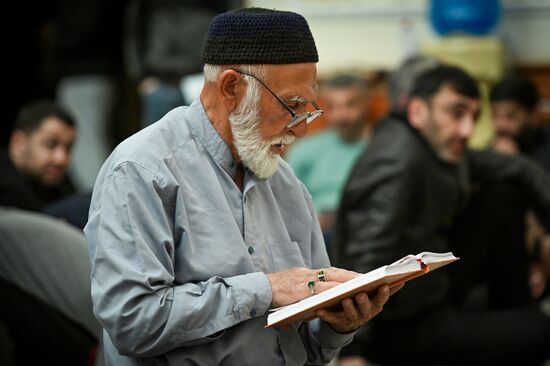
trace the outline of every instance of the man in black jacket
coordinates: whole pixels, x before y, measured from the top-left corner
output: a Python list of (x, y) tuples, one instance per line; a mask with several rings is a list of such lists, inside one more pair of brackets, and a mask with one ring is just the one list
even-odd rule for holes
[[(549, 356), (550, 312), (545, 313), (539, 304), (530, 303), (527, 279), (527, 264), (524, 234), (524, 212), (527, 207), (532, 207), (546, 226), (550, 228), (550, 176), (526, 158), (501, 155), (487, 151), (470, 151), (465, 148), (480, 109), (478, 88), (474, 80), (459, 68), (438, 66), (422, 73), (415, 81), (405, 113), (392, 113), (377, 125), (371, 143), (354, 168), (346, 186), (337, 219), (333, 260), (339, 266), (361, 272), (366, 272), (410, 254), (426, 251), (445, 252), (452, 250), (462, 260), (444, 270), (411, 282), (386, 305), (384, 313), (373, 321), (367, 332), (359, 335), (351, 346), (343, 350), (343, 354), (364, 356), (377, 363), (448, 363), (479, 364), (518, 361), (522, 363), (537, 362)], [(474, 286), (485, 282), (487, 304), (477, 299), (475, 311), (468, 304)]]

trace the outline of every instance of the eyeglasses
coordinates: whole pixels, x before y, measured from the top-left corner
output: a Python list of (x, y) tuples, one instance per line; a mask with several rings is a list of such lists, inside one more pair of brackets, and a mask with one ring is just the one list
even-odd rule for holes
[(259, 78), (252, 74), (248, 73), (239, 70), (231, 69), (243, 75), (246, 75), (252, 77), (265, 87), (267, 91), (277, 99), (287, 110), (291, 114), (292, 120), (287, 124), (287, 128), (291, 128), (294, 127), (300, 123), (305, 120), (307, 124), (311, 123), (311, 122), (324, 113), (316, 103), (315, 101), (311, 101), (312, 105), (317, 109), (311, 112), (297, 113), (290, 107), (279, 97)]

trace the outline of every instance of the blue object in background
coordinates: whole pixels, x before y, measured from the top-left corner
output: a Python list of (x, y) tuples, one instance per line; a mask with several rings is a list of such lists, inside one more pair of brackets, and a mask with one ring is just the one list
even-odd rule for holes
[(464, 33), (476, 35), (483, 35), (492, 30), (500, 18), (501, 8), (499, 0), (431, 0), (430, 17), (432, 24), (437, 32), (441, 35), (446, 35), (450, 33)]

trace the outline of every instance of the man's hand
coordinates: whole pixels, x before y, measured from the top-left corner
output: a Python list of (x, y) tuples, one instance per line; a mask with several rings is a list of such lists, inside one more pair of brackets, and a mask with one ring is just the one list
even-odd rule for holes
[[(293, 268), (285, 271), (266, 274), (272, 288), (272, 306), (277, 307), (289, 305), (312, 295), (312, 290), (307, 286), (310, 281), (315, 281), (314, 293), (319, 293), (359, 276), (359, 273), (338, 268), (332, 267), (331, 268), (314, 270), (306, 268)], [(317, 310), (316, 315), (331, 326), (337, 332), (346, 333), (356, 330), (379, 313), (390, 296), (402, 288), (403, 284), (390, 288), (386, 285), (380, 287), (372, 299), (365, 293), (360, 293), (355, 296), (355, 303), (351, 298), (347, 298), (342, 301), (342, 309), (337, 311)], [(324, 271), (326, 281), (319, 281), (317, 275), (320, 270)]]
[(380, 287), (377, 292), (371, 300), (366, 293), (360, 293), (355, 296), (355, 303), (351, 298), (347, 298), (342, 301), (342, 310), (337, 311), (319, 310), (315, 313), (319, 318), (328, 323), (336, 332), (345, 333), (357, 330), (380, 312), (390, 296), (403, 287), (403, 284), (391, 289), (386, 285)]
[[(278, 307), (288, 305), (296, 302), (312, 295), (311, 289), (307, 287), (310, 281), (315, 281), (314, 293), (319, 293), (356, 277), (360, 274), (355, 272), (333, 267), (326, 269), (293, 268), (285, 271), (266, 274), (272, 289), (272, 307)], [(321, 270), (324, 271), (326, 280), (325, 282), (319, 281), (316, 274)]]

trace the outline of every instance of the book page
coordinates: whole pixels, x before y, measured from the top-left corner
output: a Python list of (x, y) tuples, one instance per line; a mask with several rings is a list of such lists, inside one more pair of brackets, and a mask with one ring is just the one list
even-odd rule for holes
[(430, 270), (434, 270), (459, 259), (459, 258), (455, 257), (452, 252), (441, 253), (427, 252), (421, 252), (415, 256), (428, 266)]

